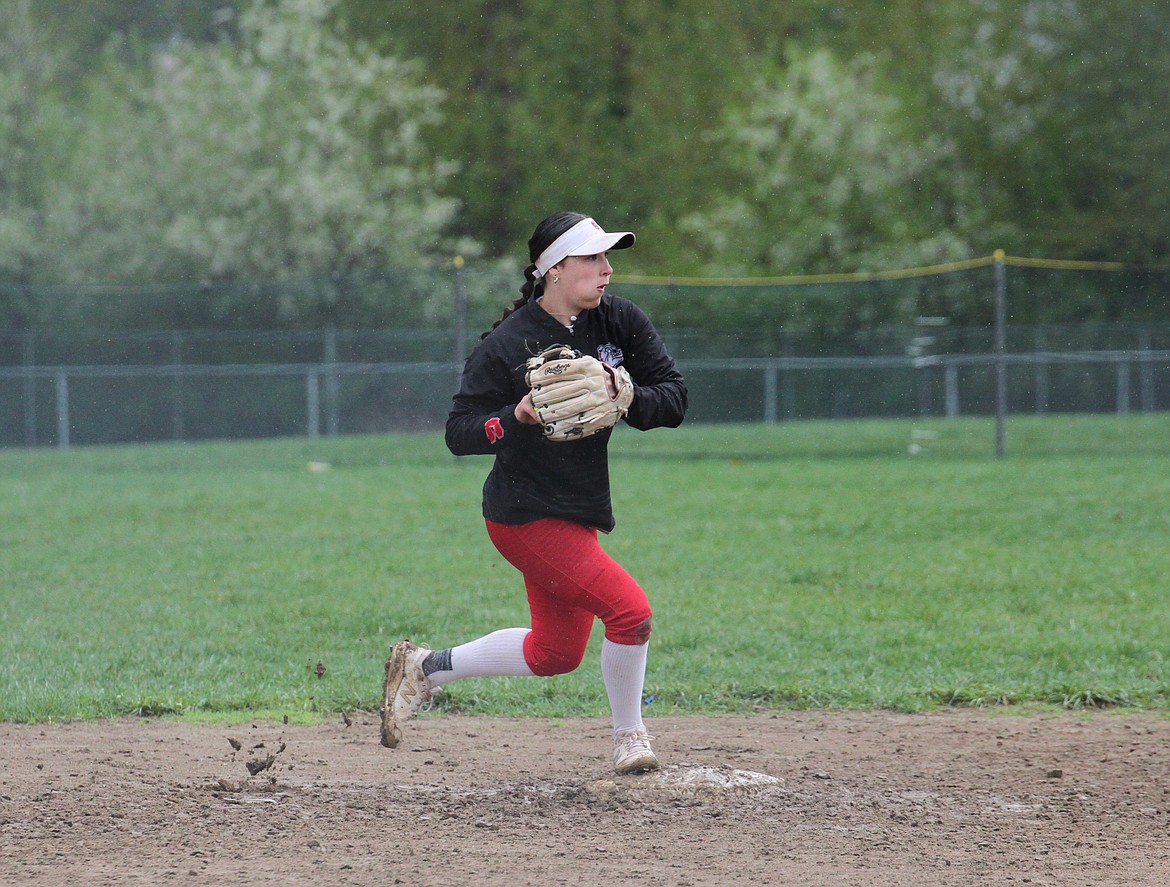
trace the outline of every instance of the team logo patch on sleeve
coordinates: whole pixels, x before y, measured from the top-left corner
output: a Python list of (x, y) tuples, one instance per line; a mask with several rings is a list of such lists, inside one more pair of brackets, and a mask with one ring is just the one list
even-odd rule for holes
[(624, 360), (624, 353), (619, 347), (611, 343), (606, 343), (599, 346), (597, 350), (597, 356), (599, 360), (608, 365), (615, 367), (621, 364)]
[(502, 439), (505, 433), (501, 422), (498, 417), (493, 417), (485, 422), (484, 429), (489, 443), (495, 443)]

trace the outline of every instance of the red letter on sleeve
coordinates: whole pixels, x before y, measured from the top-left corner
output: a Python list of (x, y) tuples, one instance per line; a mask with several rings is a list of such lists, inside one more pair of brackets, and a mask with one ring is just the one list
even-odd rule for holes
[(499, 418), (493, 417), (486, 422), (484, 426), (485, 433), (488, 439), (489, 443), (496, 443), (504, 437), (504, 430)]

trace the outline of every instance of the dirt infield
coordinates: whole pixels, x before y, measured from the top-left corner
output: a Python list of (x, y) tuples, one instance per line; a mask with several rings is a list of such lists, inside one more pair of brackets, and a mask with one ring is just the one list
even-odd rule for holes
[(613, 779), (608, 763), (607, 726), (600, 720), (537, 721), (429, 715), (410, 725), (402, 746), (392, 752), (379, 746), (377, 721), (366, 713), (315, 728), (263, 723), (226, 727), (143, 720), (40, 726), (0, 724), (0, 884), (117, 884), (532, 885), (621, 884), (655, 885), (822, 884), (875, 885), (1164, 885), (1170, 882), (1170, 719), (1130, 714), (1021, 715), (963, 711), (921, 715), (881, 713), (791, 713), (742, 717), (656, 719), (649, 722), (666, 769), (662, 774)]

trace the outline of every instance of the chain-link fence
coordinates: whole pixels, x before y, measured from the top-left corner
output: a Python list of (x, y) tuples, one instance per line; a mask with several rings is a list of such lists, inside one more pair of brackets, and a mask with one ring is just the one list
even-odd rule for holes
[[(690, 422), (784, 421), (813, 418), (994, 415), (1001, 406), (1011, 413), (1151, 411), (1170, 409), (1170, 275), (1077, 263), (1013, 266), (1004, 325), (995, 323), (996, 297), (987, 259), (953, 266), (876, 274), (741, 281), (625, 279), (613, 287), (646, 307), (685, 373), (691, 392)], [(515, 276), (495, 267), (470, 276), (458, 265), (451, 272), (384, 275), (367, 280), (252, 286), (254, 317), (270, 316), (283, 301), (323, 300), (322, 305), (360, 304), (402, 320), (360, 330), (330, 327), (285, 331), (132, 329), (162, 318), (212, 320), (248, 294), (245, 286), (197, 291), (176, 289), (19, 291), (20, 299), (72, 305), (68, 329), (0, 331), (0, 447), (360, 433), (436, 428), (444, 422), (464, 356), (509, 300)], [(1055, 313), (1040, 304), (1065, 306), (1074, 319), (1064, 323), (1020, 323), (1020, 319)], [(98, 317), (120, 322), (120, 330), (99, 332)], [(1087, 310), (1094, 307), (1132, 320), (1104, 320)]]
[[(25, 446), (358, 433), (437, 428), (444, 422), (459, 373), (451, 331), (326, 331), (315, 333), (0, 334), (0, 446)], [(666, 343), (681, 365), (691, 392), (690, 422), (732, 422), (835, 418), (992, 415), (995, 409), (995, 365), (985, 329), (952, 330), (924, 326), (882, 331), (853, 339), (854, 354), (810, 355), (806, 335), (782, 335), (779, 350), (761, 346), (758, 332), (712, 334), (696, 330), (663, 330)], [(1170, 409), (1170, 326), (1010, 327), (1006, 362), (1009, 412), (1120, 412)]]

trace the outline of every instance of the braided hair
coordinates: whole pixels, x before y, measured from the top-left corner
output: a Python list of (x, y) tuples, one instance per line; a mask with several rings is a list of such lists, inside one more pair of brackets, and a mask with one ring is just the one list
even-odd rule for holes
[(548, 217), (540, 222), (528, 242), (530, 263), (524, 270), (525, 281), (520, 290), (520, 296), (511, 303), (492, 327), (481, 335), (481, 340), (485, 338), (492, 332), (509, 316), (529, 301), (539, 298), (543, 293), (543, 282), (536, 279), (536, 259), (563, 233), (586, 218), (583, 214), (572, 212), (559, 212)]

